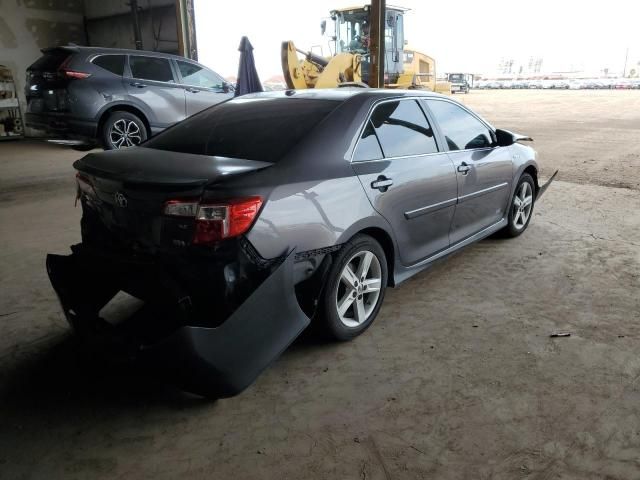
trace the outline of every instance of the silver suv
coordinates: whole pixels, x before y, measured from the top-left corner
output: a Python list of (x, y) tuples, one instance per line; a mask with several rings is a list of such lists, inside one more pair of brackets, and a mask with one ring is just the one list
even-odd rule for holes
[(116, 149), (139, 144), (151, 136), (195, 113), (233, 97), (233, 87), (214, 72), (196, 62), (178, 56), (146, 51), (70, 46), (42, 49), (43, 55), (27, 69), (26, 95), (27, 99), (26, 126), (45, 131), (50, 137), (79, 140), (79, 149), (90, 148), (99, 143), (106, 149)]

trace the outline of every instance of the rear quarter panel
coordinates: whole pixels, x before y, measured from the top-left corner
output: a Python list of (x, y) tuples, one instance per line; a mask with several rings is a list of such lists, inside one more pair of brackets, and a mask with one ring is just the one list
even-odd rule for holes
[(365, 194), (359, 181), (355, 176), (319, 181), (298, 182), (276, 187), (272, 192), (259, 217), (247, 237), (264, 258), (271, 258), (281, 255), (285, 249), (294, 248), (299, 252), (327, 247), (345, 242), (358, 231), (358, 224), (363, 228), (380, 225), (380, 220)]

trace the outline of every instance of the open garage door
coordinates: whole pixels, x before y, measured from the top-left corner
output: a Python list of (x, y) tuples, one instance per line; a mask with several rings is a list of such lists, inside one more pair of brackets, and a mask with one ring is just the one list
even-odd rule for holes
[(180, 55), (197, 60), (197, 51), (195, 39), (195, 27), (192, 0), (117, 0), (98, 2), (85, 0), (84, 4), (87, 45), (114, 48), (125, 48), (147, 50)]

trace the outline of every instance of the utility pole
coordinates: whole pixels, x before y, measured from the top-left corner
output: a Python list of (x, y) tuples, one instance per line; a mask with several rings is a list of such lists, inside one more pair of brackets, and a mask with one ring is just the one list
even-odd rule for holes
[(625, 59), (623, 71), (623, 77), (626, 77), (627, 64), (628, 58), (629, 49), (627, 46), (625, 57)]
[(386, 15), (386, 0), (371, 0), (370, 23), (370, 61), (369, 86), (375, 88), (384, 88), (385, 56), (385, 37)]
[(138, 14), (138, 4), (137, 0), (131, 0), (129, 4), (131, 8), (133, 24), (134, 32), (135, 49), (139, 50), (143, 50), (143, 45), (140, 24)]

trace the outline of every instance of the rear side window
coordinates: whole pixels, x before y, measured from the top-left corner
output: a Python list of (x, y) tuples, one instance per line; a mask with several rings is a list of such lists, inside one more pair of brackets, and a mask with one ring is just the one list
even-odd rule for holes
[(173, 75), (169, 61), (163, 58), (156, 58), (152, 57), (131, 55), (129, 59), (131, 71), (133, 78), (140, 79), (174, 83)]
[(92, 63), (112, 73), (117, 75), (122, 76), (124, 72), (125, 56), (123, 55), (102, 55), (95, 58)]
[(177, 61), (178, 69), (179, 69), (183, 84), (192, 86), (196, 86), (213, 89), (221, 89), (224, 85), (223, 79), (211, 71), (197, 65), (181, 61)]
[(315, 126), (341, 103), (333, 100), (274, 98), (262, 98), (244, 99), (240, 98), (213, 106), (179, 123), (146, 142), (145, 147), (179, 152), (273, 162), (277, 162), (292, 148), (313, 130)]
[(433, 132), (421, 108), (415, 100), (404, 100), (383, 103), (377, 106), (371, 116), (371, 120), (385, 157), (398, 157), (434, 153), (438, 151)]
[(491, 147), (492, 143), (492, 136), (487, 126), (468, 112), (459, 106), (447, 101), (427, 100), (427, 104), (433, 115), (435, 120), (444, 134), (449, 150), (460, 150)]
[(69, 51), (59, 50), (54, 50), (46, 53), (35, 62), (27, 69), (30, 71), (34, 71), (49, 72), (56, 71), (59, 67), (70, 55)]
[(369, 120), (358, 143), (353, 157), (353, 161), (365, 161), (383, 159), (383, 154), (381, 148), (375, 133), (374, 127), (370, 120)]

